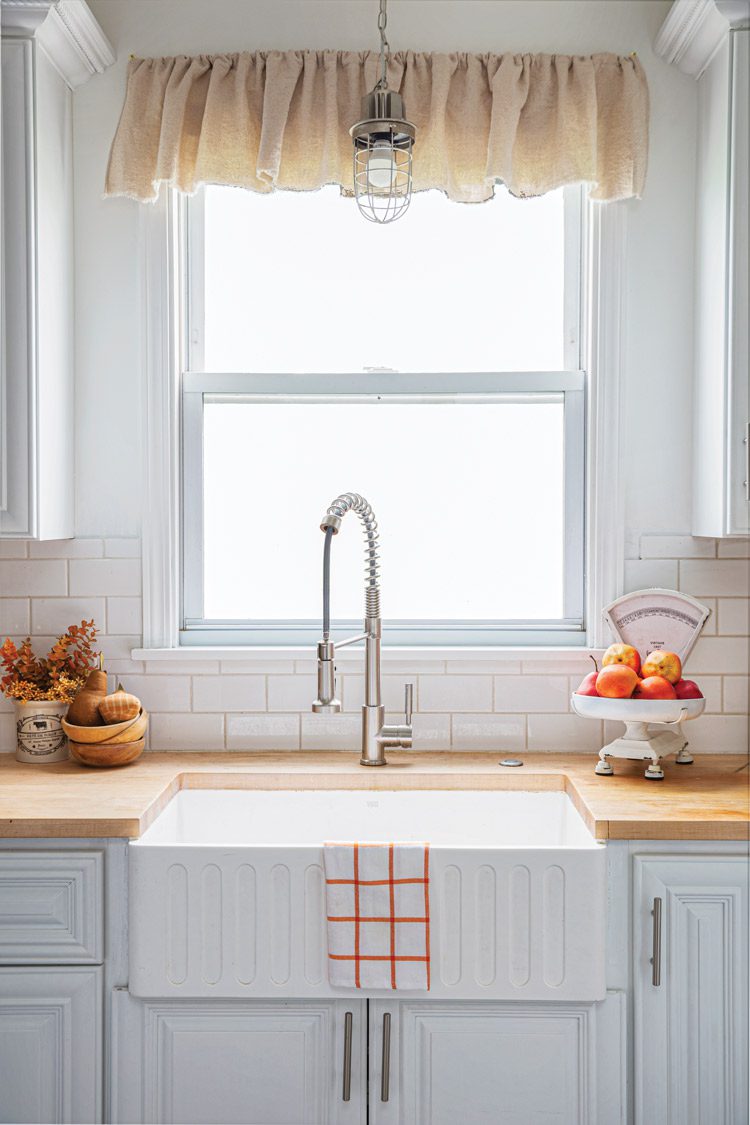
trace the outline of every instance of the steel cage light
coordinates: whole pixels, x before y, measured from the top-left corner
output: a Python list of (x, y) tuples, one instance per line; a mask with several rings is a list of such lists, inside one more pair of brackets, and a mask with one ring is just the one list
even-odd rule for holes
[(416, 134), (415, 126), (405, 118), (404, 104), (400, 94), (387, 88), (387, 67), (390, 56), (390, 49), (385, 33), (387, 19), (386, 0), (380, 0), (378, 23), (381, 38), (380, 61), (380, 77), (375, 88), (362, 98), (362, 119), (350, 129), (354, 147), (353, 170), (355, 197), (360, 212), (370, 221), (382, 224), (393, 221), (405, 213), (410, 203), (412, 188), (412, 149)]

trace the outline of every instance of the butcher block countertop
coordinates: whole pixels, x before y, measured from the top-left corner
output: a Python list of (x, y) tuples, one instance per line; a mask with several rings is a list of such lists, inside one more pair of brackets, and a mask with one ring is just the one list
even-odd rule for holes
[(392, 752), (387, 767), (374, 769), (359, 766), (357, 752), (304, 752), (270, 753), (148, 753), (132, 765), (115, 770), (88, 769), (71, 762), (43, 765), (17, 763), (11, 755), (0, 755), (0, 838), (116, 837), (137, 839), (180, 788), (315, 789), (404, 789), (565, 790), (596, 839), (743, 840), (750, 838), (750, 769), (741, 755), (711, 756), (682, 767), (666, 762), (664, 781), (645, 780), (642, 763), (617, 760), (613, 778), (594, 775), (595, 755), (550, 753), (522, 754), (523, 767), (501, 767), (502, 753), (464, 753)]

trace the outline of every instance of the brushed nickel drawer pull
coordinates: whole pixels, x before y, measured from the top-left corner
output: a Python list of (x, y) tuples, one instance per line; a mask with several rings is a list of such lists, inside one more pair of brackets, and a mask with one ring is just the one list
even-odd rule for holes
[(383, 1018), (382, 1052), (381, 1089), (381, 1102), (389, 1102), (390, 1070), (390, 1049), (391, 1027), (391, 1013), (385, 1012)]
[(662, 936), (662, 899), (656, 896), (653, 901), (653, 906), (652, 915), (653, 919), (652, 938), (652, 956), (650, 960), (652, 967), (652, 986), (660, 986), (661, 982), (661, 958)]
[(344, 1020), (344, 1046), (343, 1069), (343, 1077), (342, 1100), (349, 1103), (351, 1095), (351, 1078), (352, 1046), (353, 1016), (352, 1012), (346, 1012)]

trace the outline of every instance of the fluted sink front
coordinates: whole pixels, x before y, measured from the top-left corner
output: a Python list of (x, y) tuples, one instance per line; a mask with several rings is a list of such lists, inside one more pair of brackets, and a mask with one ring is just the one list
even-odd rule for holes
[(567, 796), (561, 792), (187, 790), (179, 792), (141, 839), (130, 844), (130, 992), (142, 996), (334, 996), (348, 993), (327, 984), (322, 844), (327, 840), (372, 842), (429, 841), (433, 963), (431, 997), (593, 1001), (604, 997), (605, 850), (589, 833)]

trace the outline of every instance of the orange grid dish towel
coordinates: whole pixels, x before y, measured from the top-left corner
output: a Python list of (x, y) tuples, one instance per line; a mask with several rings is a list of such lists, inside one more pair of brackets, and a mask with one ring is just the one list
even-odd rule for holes
[(329, 982), (334, 986), (369, 989), (430, 990), (430, 972), (429, 844), (404, 843), (376, 844), (329, 842), (324, 845), (326, 888)]

